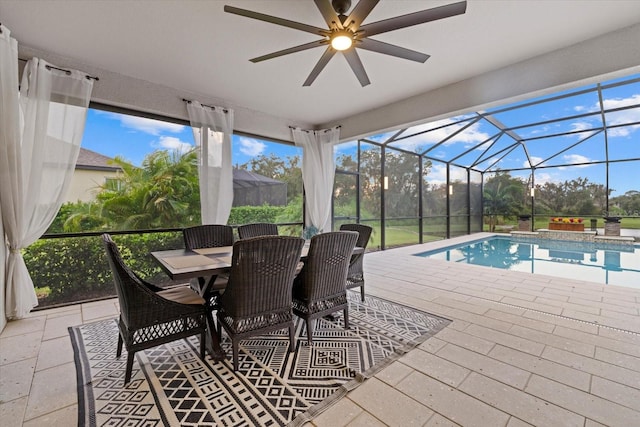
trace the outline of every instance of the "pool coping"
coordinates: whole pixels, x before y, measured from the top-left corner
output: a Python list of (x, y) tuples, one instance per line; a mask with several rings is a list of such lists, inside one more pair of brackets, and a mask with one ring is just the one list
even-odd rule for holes
[(578, 231), (560, 231), (554, 230), (540, 229), (534, 232), (516, 231), (509, 232), (512, 237), (528, 238), (532, 238), (558, 240), (562, 240), (580, 242), (594, 242), (610, 244), (625, 245), (630, 245), (631, 246), (635, 244), (635, 240), (633, 237), (617, 236), (600, 236), (594, 231), (586, 231), (582, 232)]

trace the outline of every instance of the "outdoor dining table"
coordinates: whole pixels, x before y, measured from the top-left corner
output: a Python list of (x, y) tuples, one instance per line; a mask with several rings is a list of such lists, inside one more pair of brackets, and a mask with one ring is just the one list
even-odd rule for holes
[[(209, 304), (211, 288), (218, 275), (230, 272), (233, 246), (223, 246), (212, 248), (203, 248), (191, 250), (181, 249), (158, 251), (152, 251), (151, 255), (165, 273), (173, 280), (182, 280), (194, 278), (203, 278), (199, 293), (205, 299), (205, 303)], [(207, 319), (210, 332), (207, 336), (206, 347), (214, 361), (219, 361), (227, 358), (221, 347), (213, 318), (210, 314)], [(310, 241), (306, 241), (301, 253), (301, 261), (305, 260), (308, 254)], [(352, 254), (359, 254), (364, 252), (363, 247), (355, 247)]]

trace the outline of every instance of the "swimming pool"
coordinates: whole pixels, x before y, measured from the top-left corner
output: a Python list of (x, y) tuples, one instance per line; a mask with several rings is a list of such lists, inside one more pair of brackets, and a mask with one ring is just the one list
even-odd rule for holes
[(516, 271), (520, 271), (622, 286), (640, 288), (640, 245), (628, 245), (628, 246), (540, 239), (514, 239), (504, 236), (495, 236), (484, 239), (416, 254), (418, 256)]

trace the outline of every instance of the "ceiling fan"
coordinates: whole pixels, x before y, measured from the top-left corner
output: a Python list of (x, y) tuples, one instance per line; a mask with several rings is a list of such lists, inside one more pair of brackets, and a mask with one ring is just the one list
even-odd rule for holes
[(429, 55), (369, 38), (375, 35), (428, 22), (463, 14), (466, 10), (466, 0), (362, 25), (363, 22), (380, 0), (360, 0), (349, 15), (345, 15), (351, 7), (351, 0), (331, 0), (313, 0), (327, 24), (328, 29), (318, 27), (227, 5), (224, 6), (224, 11), (231, 13), (295, 29), (319, 35), (322, 39), (250, 59), (254, 63), (321, 46), (328, 46), (302, 86), (310, 86), (334, 55), (338, 52), (342, 53), (362, 86), (369, 85), (370, 81), (358, 54), (356, 48), (362, 49), (423, 63), (428, 59)]

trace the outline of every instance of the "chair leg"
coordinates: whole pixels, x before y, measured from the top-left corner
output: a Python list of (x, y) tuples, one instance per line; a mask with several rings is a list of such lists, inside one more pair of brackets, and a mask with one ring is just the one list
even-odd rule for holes
[(206, 328), (205, 330), (203, 330), (200, 336), (200, 357), (203, 361), (205, 358), (205, 347), (207, 330)]
[(360, 287), (361, 289), (361, 301), (364, 302), (365, 302), (365, 295), (364, 284)]
[(309, 317), (307, 318), (306, 319), (307, 332), (308, 338), (308, 344), (310, 345), (312, 344), (313, 326), (314, 319), (312, 319)]
[(122, 336), (119, 331), (118, 336), (117, 351), (116, 356), (118, 359), (121, 355), (123, 346), (123, 340)]
[(127, 361), (125, 375), (124, 383), (125, 385), (129, 383), (132, 373), (132, 369), (134, 358), (134, 352), (129, 352), (127, 356)]
[(344, 316), (344, 327), (345, 329), (349, 329), (349, 323), (348, 312), (348, 308), (344, 308), (343, 312)]
[(239, 341), (234, 338), (232, 340), (233, 364), (233, 368), (234, 372), (236, 372), (238, 368), (239, 362)]
[(289, 327), (289, 334), (290, 346), (289, 350), (290, 352), (294, 352), (296, 347), (295, 334), (295, 328), (293, 322)]

